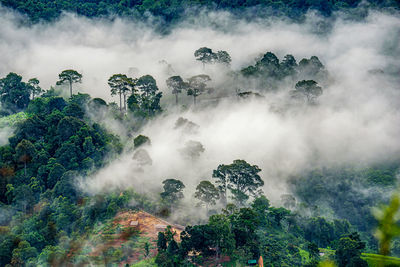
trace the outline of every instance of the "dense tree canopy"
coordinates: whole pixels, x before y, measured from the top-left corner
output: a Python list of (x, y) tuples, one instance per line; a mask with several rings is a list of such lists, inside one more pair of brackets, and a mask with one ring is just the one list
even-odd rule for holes
[(129, 110), (134, 114), (132, 115), (142, 118), (153, 117), (161, 112), (160, 99), (161, 101), (162, 94), (159, 90), (155, 79), (150, 75), (145, 75), (139, 78), (138, 78), (135, 84), (135, 88), (138, 89), (130, 95), (127, 101)]
[[(127, 110), (126, 107), (126, 96), (130, 93), (134, 93), (135, 88), (136, 84), (136, 80), (131, 78), (128, 78), (126, 75), (122, 74), (115, 74), (108, 79), (108, 83), (111, 89), (111, 95), (117, 95), (118, 93), (120, 105), (120, 110), (122, 113), (122, 109)], [(122, 102), (122, 95), (123, 97), (123, 105)]]
[[(333, 11), (350, 9), (356, 7), (362, 0), (314, 1), (290, 0), (279, 1), (265, 0), (224, 1), (220, 0), (212, 0), (202, 1), (194, 0), (184, 1), (180, 0), (171, 2), (166, 0), (156, 1), (135, 1), (113, 0), (109, 1), (97, 0), (93, 0), (89, 2), (84, 2), (76, 0), (68, 1), (57, 0), (53, 1), (26, 1), (18, 0), (14, 1), (6, 0), (1, 0), (1, 4), (27, 14), (32, 21), (36, 22), (40, 20), (53, 20), (61, 15), (61, 11), (67, 11), (74, 12), (89, 17), (103, 17), (109, 15), (115, 14), (123, 16), (136, 16), (150, 11), (153, 15), (160, 16), (168, 22), (172, 22), (181, 19), (185, 9), (206, 7), (212, 10), (227, 10), (237, 13), (248, 8), (253, 11), (251, 16), (284, 15), (297, 19), (301, 18), (308, 10), (316, 10), (328, 17)], [(396, 1), (371, 1), (370, 6), (378, 8), (394, 8), (399, 9), (399, 3)], [(362, 17), (362, 13), (357, 15)]]
[(213, 178), (215, 179), (219, 189), (222, 195), (223, 201), (226, 201), (227, 190), (230, 190), (233, 199), (238, 203), (242, 204), (251, 196), (256, 196), (259, 192), (259, 188), (265, 184), (258, 174), (261, 170), (258, 166), (250, 164), (243, 160), (234, 160), (232, 164), (226, 165), (219, 165), (217, 169), (213, 171)]
[(201, 181), (196, 188), (196, 191), (194, 197), (198, 199), (202, 202), (207, 206), (207, 210), (209, 205), (215, 205), (220, 196), (218, 190), (211, 182), (207, 181)]
[(22, 77), (14, 73), (10, 73), (4, 78), (0, 79), (0, 101), (2, 110), (6, 112), (12, 113), (17, 112), (22, 110), (28, 106), (30, 100), (31, 88), (28, 83), (22, 82)]

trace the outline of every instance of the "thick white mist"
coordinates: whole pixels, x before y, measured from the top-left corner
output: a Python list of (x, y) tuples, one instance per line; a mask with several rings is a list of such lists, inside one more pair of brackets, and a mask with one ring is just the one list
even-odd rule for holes
[[(3, 10), (0, 19), (0, 57), (0, 73), (2, 77), (12, 70), (26, 78), (37, 77), (45, 89), (55, 84), (59, 72), (68, 68), (74, 68), (83, 74), (83, 84), (76, 86), (79, 91), (112, 101), (106, 81), (113, 73), (126, 73), (132, 76), (150, 74), (154, 76), (165, 96), (163, 102), (169, 109), (164, 114), (147, 125), (141, 133), (151, 138), (152, 145), (146, 148), (153, 164), (138, 168), (131, 151), (83, 182), (84, 188), (92, 192), (100, 190), (132, 186), (141, 191), (160, 188), (162, 180), (169, 178), (181, 179), (187, 186), (187, 193), (192, 192), (199, 180), (211, 178), (212, 171), (220, 164), (229, 164), (235, 159), (243, 159), (260, 167), (265, 184), (264, 190), (269, 198), (277, 200), (286, 189), (285, 182), (286, 178), (303, 170), (320, 166), (333, 166), (339, 164), (368, 164), (390, 159), (398, 159), (400, 154), (399, 92), (400, 46), (400, 18), (373, 12), (365, 21), (357, 22), (338, 19), (328, 33), (316, 34), (315, 25), (320, 19), (311, 13), (304, 24), (296, 24), (281, 20), (259, 20), (251, 23), (239, 20), (226, 13), (212, 13), (175, 26), (167, 36), (159, 34), (146, 24), (118, 19), (112, 21), (87, 19), (68, 14), (53, 24), (18, 28), (14, 15)], [(166, 78), (173, 73), (160, 60), (166, 60), (172, 67), (175, 74), (186, 78), (206, 71), (218, 84), (228, 79), (221, 69), (214, 67), (203, 69), (200, 63), (195, 61), (193, 54), (195, 50), (203, 46), (228, 51), (232, 58), (232, 69), (236, 70), (254, 63), (255, 58), (268, 51), (273, 51), (281, 60), (285, 54), (292, 54), (299, 62), (302, 57), (318, 56), (329, 72), (330, 80), (316, 106), (289, 107), (285, 100), (292, 85), (283, 86), (278, 93), (269, 93), (264, 100), (235, 101), (233, 88), (224, 88), (232, 97), (220, 102), (217, 106), (183, 112), (177, 112), (169, 105), (173, 100), (165, 85)], [(200, 141), (205, 149), (198, 160), (189, 160), (181, 155), (180, 151), (188, 140)], [(196, 133), (186, 133), (173, 128), (178, 117), (184, 117), (201, 126)], [(181, 99), (187, 104), (191, 104), (189, 96), (180, 95)], [(370, 70), (382, 69), (384, 73), (372, 74)], [(213, 96), (201, 96), (199, 100), (206, 98)]]

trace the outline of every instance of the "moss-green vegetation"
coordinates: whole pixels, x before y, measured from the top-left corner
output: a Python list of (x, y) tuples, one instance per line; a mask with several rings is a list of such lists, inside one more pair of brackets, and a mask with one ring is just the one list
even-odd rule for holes
[(390, 266), (400, 266), (400, 258), (387, 256), (383, 256), (379, 254), (362, 253), (362, 254), (361, 258), (367, 261), (369, 267), (373, 267)]

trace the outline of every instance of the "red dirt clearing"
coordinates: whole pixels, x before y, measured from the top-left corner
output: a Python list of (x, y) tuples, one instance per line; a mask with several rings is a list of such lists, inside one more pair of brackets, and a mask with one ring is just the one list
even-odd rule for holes
[(158, 232), (163, 232), (166, 226), (171, 226), (172, 230), (177, 233), (176, 238), (178, 242), (180, 233), (184, 230), (183, 226), (172, 224), (166, 221), (156, 217), (146, 212), (142, 211), (125, 211), (127, 212), (118, 213), (114, 220), (114, 224), (118, 224), (125, 228), (134, 228), (139, 230), (141, 236), (148, 237), (152, 239), (157, 239), (158, 235)]
[[(150, 256), (155, 256), (157, 252), (155, 248), (157, 243), (158, 233), (165, 231), (167, 226), (171, 226), (171, 230), (176, 233), (175, 238), (176, 242), (180, 242), (180, 233), (184, 230), (183, 226), (172, 224), (164, 220), (143, 211), (138, 211), (128, 210), (130, 211), (120, 212), (114, 218), (113, 223), (113, 227), (119, 227), (122, 231), (118, 234), (112, 234), (107, 242), (94, 248), (90, 254), (92, 256), (100, 256), (103, 252), (112, 247), (117, 248), (121, 247), (125, 242), (129, 241), (130, 238), (136, 231), (140, 237), (148, 238), (150, 243), (152, 243), (153, 249), (150, 249)], [(118, 265), (122, 266), (126, 263), (133, 263), (139, 260), (143, 253), (141, 252), (133, 252), (129, 255), (127, 261), (122, 262)], [(104, 235), (100, 231), (99, 235)]]

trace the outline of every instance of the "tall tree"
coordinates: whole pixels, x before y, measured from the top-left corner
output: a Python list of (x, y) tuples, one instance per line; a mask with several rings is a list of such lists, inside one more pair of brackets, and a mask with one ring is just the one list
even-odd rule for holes
[(213, 229), (214, 233), (211, 238), (215, 247), (216, 257), (217, 258), (223, 253), (228, 255), (232, 252), (235, 247), (235, 241), (233, 233), (231, 231), (231, 223), (229, 217), (226, 215), (221, 214), (217, 214), (209, 217), (209, 221), (208, 225)]
[(200, 157), (201, 153), (203, 153), (205, 150), (203, 146), (200, 142), (192, 140), (190, 140), (186, 142), (183, 148), (179, 150), (184, 157), (189, 159), (194, 160)]
[(19, 142), (15, 149), (16, 153), (16, 157), (19, 162), (23, 162), (24, 164), (24, 174), (26, 178), (26, 169), (27, 163), (31, 161), (35, 155), (36, 154), (36, 150), (34, 146), (30, 141), (24, 139), (20, 142)]
[(223, 64), (227, 66), (229, 66), (231, 62), (232, 61), (230, 56), (228, 52), (224, 51), (218, 51), (216, 54), (216, 61), (219, 63)]
[(9, 111), (13, 112), (17, 112), (27, 107), (30, 101), (30, 92), (29, 87), (26, 83), (22, 82), (22, 77), (14, 73), (9, 73), (6, 77), (0, 80), (0, 100), (3, 109)]
[(127, 95), (130, 93), (135, 93), (135, 90), (137, 79), (132, 78), (128, 77), (127, 77), (125, 81), (125, 86), (123, 90), (123, 94), (124, 100), (123, 98), (124, 104), (124, 110), (127, 111)]
[(274, 53), (270, 52), (267, 52), (255, 65), (259, 72), (269, 77), (278, 78), (279, 76), (279, 60)]
[(173, 77), (169, 77), (166, 81), (167, 87), (172, 90), (172, 94), (174, 94), (176, 99), (176, 105), (178, 105), (178, 94), (179, 94), (183, 91), (181, 90), (185, 90), (188, 88), (188, 84), (185, 82), (183, 80), (180, 76), (171, 76)]
[(198, 199), (203, 203), (205, 204), (207, 210), (208, 212), (209, 205), (215, 205), (220, 196), (218, 190), (211, 182), (207, 181), (202, 181), (197, 185), (196, 189), (196, 193), (195, 191), (194, 197)]
[(70, 70), (65, 70), (60, 73), (59, 76), (59, 82), (58, 80), (56, 84), (59, 85), (66, 83), (68, 83), (70, 88), (70, 95), (72, 98), (72, 84), (75, 83), (80, 83), (83, 75), (74, 70), (68, 69)]
[(335, 257), (339, 267), (353, 266), (356, 267), (366, 267), (368, 266), (367, 262), (360, 258), (362, 250), (365, 248), (365, 243), (361, 241), (360, 236), (356, 231), (346, 237), (344, 237), (339, 240), (335, 254)]
[(136, 116), (143, 117), (149, 117), (153, 116), (157, 114), (161, 111), (160, 101), (162, 96), (162, 92), (158, 92), (158, 88), (155, 79), (150, 75), (146, 75), (139, 78), (136, 82), (136, 87), (137, 92), (133, 93), (128, 99), (128, 107)]
[(18, 266), (23, 266), (27, 264), (28, 259), (32, 258), (31, 259), (36, 257), (38, 253), (36, 248), (31, 246), (27, 241), (24, 240), (20, 242), (19, 243), (17, 248), (13, 250), (11, 263), (12, 261), (12, 263)]
[(220, 198), (222, 202), (223, 206), (227, 204), (227, 198), (228, 180), (229, 166), (227, 165), (222, 164), (218, 166), (216, 170), (213, 170), (212, 178), (216, 179), (217, 188), (219, 189), (220, 194)]
[(160, 194), (162, 199), (171, 206), (184, 197), (183, 192), (182, 192), (185, 187), (185, 186), (180, 180), (174, 179), (167, 179), (162, 182), (164, 191)]
[[(111, 88), (111, 96), (119, 94), (120, 104), (120, 110), (122, 113), (122, 109), (124, 105), (124, 110), (126, 110), (126, 97), (129, 92), (133, 92), (134, 90), (136, 80), (131, 78), (129, 78), (124, 74), (115, 74), (108, 79), (108, 83)], [(124, 103), (122, 106), (122, 97), (123, 96)]]
[(257, 213), (259, 220), (260, 223), (264, 225), (268, 224), (267, 223), (267, 215), (270, 205), (269, 201), (264, 195), (260, 195), (260, 196), (254, 199), (251, 205), (252, 209)]
[(280, 72), (282, 77), (290, 76), (296, 74), (296, 69), (298, 66), (296, 60), (293, 55), (287, 54), (289, 55), (286, 55), (280, 64)]
[(214, 61), (217, 57), (215, 53), (213, 53), (212, 49), (206, 47), (202, 47), (195, 51), (194, 55), (196, 59), (197, 60), (203, 63), (203, 69), (205, 68), (205, 64), (213, 63)]
[(156, 80), (150, 75), (144, 75), (138, 79), (136, 83), (137, 89), (138, 89), (147, 97), (151, 95), (154, 95), (158, 90), (157, 83), (156, 85)]
[(213, 171), (213, 178), (217, 179), (217, 183), (219, 184), (219, 188), (222, 194), (223, 200), (226, 199), (226, 192), (228, 188), (236, 201), (241, 204), (248, 199), (250, 195), (254, 197), (257, 196), (258, 189), (265, 184), (258, 173), (262, 170), (258, 166), (250, 164), (243, 160), (234, 160), (232, 164), (228, 165), (219, 165), (217, 169)]
[(32, 96), (32, 100), (36, 98), (34, 97), (37, 96), (43, 91), (39, 85), (40, 82), (39, 81), (37, 78), (31, 78), (28, 82), (29, 87), (30, 85), (30, 89)]
[(299, 63), (298, 67), (299, 71), (302, 75), (306, 77), (313, 78), (317, 75), (321, 73), (323, 74), (325, 72), (325, 68), (317, 56), (313, 56), (309, 59), (303, 58)]
[(201, 75), (197, 75), (190, 78), (189, 81), (189, 88), (187, 92), (187, 94), (193, 96), (193, 102), (195, 106), (196, 104), (196, 100), (198, 96), (202, 94), (207, 90), (212, 90), (209, 88), (207, 88), (207, 82), (211, 81), (211, 79), (208, 75), (202, 74)]
[(296, 83), (295, 88), (292, 92), (292, 96), (296, 98), (306, 97), (305, 98), (308, 103), (312, 103), (315, 99), (321, 95), (322, 95), (323, 91), (321, 87), (316, 82), (312, 80), (303, 80)]

